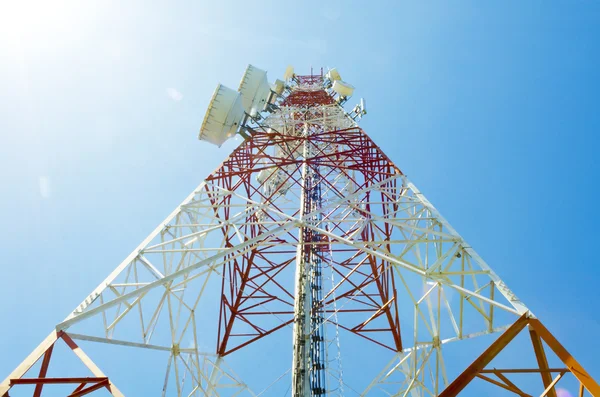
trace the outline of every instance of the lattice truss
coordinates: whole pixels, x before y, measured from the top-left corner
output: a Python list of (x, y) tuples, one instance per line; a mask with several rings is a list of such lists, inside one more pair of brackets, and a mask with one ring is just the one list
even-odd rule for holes
[[(251, 135), (211, 174), (56, 328), (68, 332), (73, 339), (164, 351), (166, 366), (162, 395), (215, 396), (254, 395), (284, 395), (290, 382), (292, 327), (294, 320), (294, 276), (300, 228), (310, 226), (322, 239), (310, 243), (322, 256), (324, 294), (320, 306), (326, 322), (329, 370), (328, 395), (382, 395), (437, 396), (449, 382), (443, 352), (447, 345), (505, 329), (528, 310), (395, 165), (323, 89), (310, 84), (299, 84), (278, 101), (278, 109), (252, 127)], [(320, 178), (323, 199), (318, 223), (304, 221), (315, 214), (300, 215), (303, 163)], [(261, 367), (274, 377), (250, 376), (244, 366)], [(274, 346), (281, 357), (259, 355), (260, 349)], [(315, 97), (325, 98), (315, 105)]]

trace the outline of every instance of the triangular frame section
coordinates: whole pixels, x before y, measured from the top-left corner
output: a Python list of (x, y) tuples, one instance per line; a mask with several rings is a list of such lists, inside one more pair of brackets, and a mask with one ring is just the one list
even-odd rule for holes
[[(15, 386), (22, 385), (36, 385), (33, 395), (35, 397), (41, 396), (44, 385), (51, 384), (73, 384), (78, 385), (68, 397), (77, 397), (86, 395), (100, 389), (105, 388), (115, 397), (125, 397), (109, 379), (83, 351), (65, 331), (53, 331), (0, 385), (0, 397), (8, 397), (10, 389)], [(62, 340), (80, 360), (92, 373), (94, 377), (65, 377), (59, 378), (46, 376), (55, 344), (58, 340)], [(42, 361), (38, 376), (34, 378), (28, 378), (24, 377), (42, 357)]]
[[(493, 343), (461, 374), (441, 393), (438, 397), (452, 397), (456, 396), (477, 377), (520, 396), (530, 396), (521, 390), (504, 375), (504, 373), (540, 373), (545, 389), (540, 396), (557, 397), (555, 386), (566, 373), (572, 373), (580, 383), (578, 397), (584, 397), (584, 388), (594, 397), (600, 396), (600, 387), (595, 381), (539, 320), (524, 314)], [(538, 365), (538, 369), (486, 369), (487, 365), (528, 325), (531, 339)], [(549, 368), (542, 341), (546, 343), (561, 361), (565, 364), (566, 368), (555, 369)], [(499, 381), (489, 377), (490, 374), (498, 376)], [(553, 379), (551, 373), (559, 373)]]

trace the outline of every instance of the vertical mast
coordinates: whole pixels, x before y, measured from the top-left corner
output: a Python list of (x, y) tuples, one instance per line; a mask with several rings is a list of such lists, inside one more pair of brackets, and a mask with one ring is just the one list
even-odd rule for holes
[(300, 231), (296, 260), (295, 315), (293, 341), (294, 345), (292, 375), (293, 397), (321, 396), (326, 394), (325, 380), (326, 376), (325, 348), (324, 331), (323, 325), (324, 321), (321, 308), (322, 296), (322, 262), (320, 254), (322, 236), (309, 226), (319, 226), (322, 217), (319, 211), (322, 202), (320, 177), (318, 173), (318, 163), (314, 163), (309, 167), (308, 162), (313, 156), (311, 144), (308, 138), (312, 130), (305, 124), (303, 153), (304, 161), (302, 168), (302, 189), (300, 205), (300, 211), (301, 217), (306, 224)]
[[(307, 284), (305, 254), (305, 226), (299, 230), (298, 243), (296, 257), (295, 288), (294, 322), (293, 331), (293, 353), (292, 376), (292, 397), (303, 397), (307, 395), (308, 391), (306, 383), (307, 378), (306, 373), (308, 368), (307, 364), (306, 345), (307, 328), (306, 319), (306, 304), (307, 300), (306, 296)], [(306, 193), (307, 181), (308, 180), (306, 158), (308, 142), (305, 139), (303, 152), (305, 161), (302, 166), (302, 185), (300, 199), (300, 217), (303, 218), (308, 199)]]

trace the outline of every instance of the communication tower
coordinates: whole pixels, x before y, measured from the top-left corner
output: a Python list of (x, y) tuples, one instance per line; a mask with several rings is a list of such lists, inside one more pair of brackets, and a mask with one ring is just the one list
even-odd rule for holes
[[(175, 396), (431, 396), (480, 395), (559, 396), (558, 382), (570, 374), (579, 394), (600, 397), (600, 387), (390, 159), (356, 123), (367, 113), (364, 100), (348, 111), (345, 107), (355, 90), (335, 69), (299, 76), (288, 66), (283, 79), (269, 85), (266, 72), (249, 64), (237, 91), (219, 84), (212, 97), (198, 137), (217, 146), (238, 135), (243, 141), (71, 314), (0, 384), (0, 396), (16, 396), (29, 385), (27, 393), (78, 396), (101, 391), (123, 396), (115, 384), (135, 396), (143, 385), (157, 384), (152, 395)], [(112, 372), (109, 364), (103, 373), (78, 344), (116, 346), (129, 356), (144, 349), (162, 353), (166, 369), (162, 380), (136, 379), (126, 371)], [(61, 374), (61, 359), (53, 356), (54, 346), (64, 343), (92, 374)], [(526, 327), (531, 351), (529, 358), (521, 342), (516, 360), (496, 360)], [(496, 388), (493, 394), (480, 388), (486, 385)], [(119, 357), (102, 357), (108, 363)], [(538, 385), (524, 376), (537, 378)]]

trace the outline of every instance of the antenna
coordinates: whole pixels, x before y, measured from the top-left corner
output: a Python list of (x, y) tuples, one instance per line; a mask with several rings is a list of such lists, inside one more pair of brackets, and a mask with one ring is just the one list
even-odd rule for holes
[(360, 98), (360, 103), (355, 106), (351, 114), (349, 114), (352, 119), (356, 121), (358, 118), (358, 120), (362, 119), (362, 116), (366, 115), (367, 111), (366, 112), (365, 102), (363, 98)]
[(242, 100), (242, 105), (246, 113), (247, 113), (254, 117), (259, 113), (263, 111), (271, 94), (271, 88), (267, 80), (267, 72), (255, 67), (252, 65), (248, 65), (240, 84), (238, 91), (240, 92)]
[(286, 81), (286, 82), (293, 78), (294, 74), (294, 69), (291, 65), (287, 67), (285, 72), (284, 75), (284, 81)]
[(341, 80), (335, 80), (333, 83), (332, 89), (337, 93), (343, 98), (346, 98), (351, 97), (354, 91), (354, 87), (348, 83), (345, 82)]
[(332, 68), (334, 69), (329, 70), (327, 74), (326, 73), (326, 78), (330, 80), (332, 82), (339, 80), (342, 80), (340, 75), (336, 68)]
[(275, 83), (273, 84), (271, 88), (273, 92), (274, 92), (278, 95), (282, 95), (284, 91), (285, 87), (285, 82), (279, 79), (276, 79)]
[(242, 104), (242, 99), (241, 94), (219, 83), (214, 92), (208, 107), (204, 120), (200, 129), (199, 139), (209, 142), (219, 147), (228, 139), (235, 135), (244, 116), (244, 110)]

